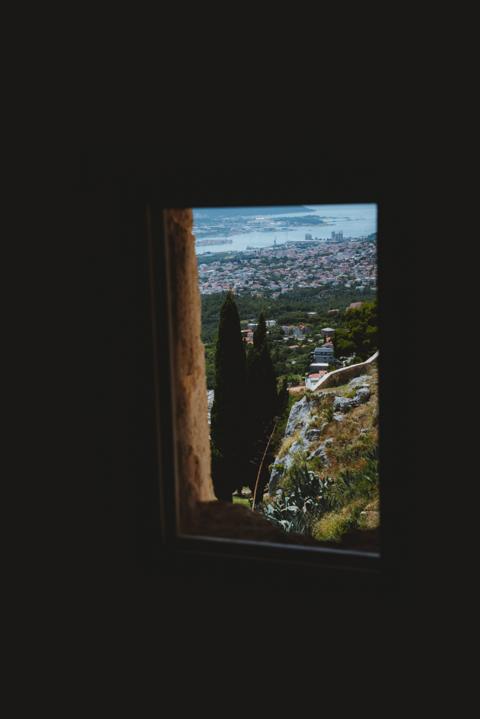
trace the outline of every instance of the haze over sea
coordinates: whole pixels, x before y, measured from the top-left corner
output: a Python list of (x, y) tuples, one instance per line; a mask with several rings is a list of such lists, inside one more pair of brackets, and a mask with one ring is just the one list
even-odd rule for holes
[(264, 248), (273, 246), (275, 240), (277, 246), (289, 242), (305, 241), (305, 235), (310, 234), (312, 238), (327, 239), (331, 238), (332, 231), (336, 232), (343, 231), (344, 237), (364, 237), (377, 231), (377, 204), (338, 204), (336, 205), (310, 205), (300, 206), (294, 212), (290, 206), (288, 212), (282, 213), (278, 207), (236, 208), (210, 208), (193, 209), (194, 225), (193, 231), (197, 241), (227, 239), (233, 241), (224, 244), (204, 245), (196, 246), (197, 254), (244, 251), (248, 248)]

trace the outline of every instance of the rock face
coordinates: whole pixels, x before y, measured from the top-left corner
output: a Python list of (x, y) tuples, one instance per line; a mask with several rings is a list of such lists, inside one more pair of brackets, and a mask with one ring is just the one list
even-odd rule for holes
[(285, 437), (293, 436), (294, 432), (305, 427), (311, 417), (311, 404), (306, 395), (292, 406), (285, 431)]
[(322, 397), (322, 393), (318, 393), (314, 398), (305, 396), (293, 405), (290, 412), (285, 431), (284, 438), (293, 437), (294, 434), (299, 434), (299, 438), (293, 442), (286, 453), (281, 457), (276, 456), (271, 472), (268, 488), (270, 493), (274, 493), (278, 487), (278, 483), (283, 476), (285, 472), (289, 470), (297, 456), (301, 453), (307, 453), (311, 448), (311, 443), (317, 441), (328, 423), (324, 423), (318, 428), (309, 427), (317, 411), (320, 401)]
[[(334, 441), (330, 436), (321, 441), (329, 427), (335, 427), (338, 422), (348, 424), (348, 415), (355, 408), (369, 401), (372, 394), (371, 386), (372, 378), (368, 373), (354, 378), (337, 388), (332, 387), (304, 397), (294, 404), (289, 415), (284, 436), (286, 451), (282, 449), (282, 457), (277, 456), (272, 466), (268, 490), (271, 496), (278, 491), (280, 481), (296, 461), (321, 460), (321, 466), (326, 468), (330, 466), (329, 447)], [(289, 446), (285, 440), (295, 439)], [(359, 428), (358, 433), (370, 431)]]
[(283, 476), (284, 471), (284, 467), (277, 457), (272, 468), (272, 469), (268, 486), (268, 491), (270, 494), (274, 494), (278, 487), (278, 483)]
[(214, 397), (214, 390), (208, 390), (207, 392), (208, 412), (208, 423), (210, 426), (211, 420), (211, 410), (213, 405)]
[(368, 387), (370, 383), (370, 379), (369, 375), (362, 375), (353, 379), (348, 383), (350, 388), (357, 388), (362, 386), (366, 386)]
[(322, 460), (324, 466), (329, 466), (330, 463), (326, 451), (327, 446), (333, 443), (333, 438), (328, 438), (322, 443), (314, 450), (308, 455), (307, 459), (310, 460), (314, 458), (318, 458)]
[[(305, 457), (312, 449), (312, 444), (316, 443), (321, 436), (328, 422), (322, 423), (319, 428), (309, 426), (316, 415), (324, 393), (319, 393), (314, 397), (304, 397), (292, 406), (286, 427), (284, 437), (288, 438), (298, 434), (299, 436), (290, 446), (285, 454), (281, 457), (277, 456), (272, 467), (268, 488), (270, 494), (276, 493), (279, 481), (290, 468), (299, 455), (303, 453)], [(323, 460), (328, 461), (326, 455)]]
[(358, 398), (359, 402), (360, 403), (368, 401), (371, 395), (370, 389), (367, 387), (360, 387), (357, 392), (356, 397)]
[(320, 437), (322, 433), (322, 429), (321, 428), (319, 429), (310, 429), (306, 430), (305, 435), (306, 440), (310, 442)]
[(360, 404), (368, 401), (371, 395), (370, 390), (368, 386), (362, 386), (358, 388), (354, 397), (350, 398), (339, 396), (335, 397), (333, 406), (334, 411), (342, 413), (347, 412)]
[(344, 413), (348, 411), (352, 408), (357, 405), (356, 399), (351, 399), (339, 396), (335, 398), (333, 405), (333, 409), (338, 412)]
[(279, 480), (283, 477), (284, 473), (290, 469), (298, 453), (305, 451), (309, 445), (308, 441), (299, 440), (293, 443), (286, 454), (280, 458), (277, 456), (273, 465), (269, 483), (269, 491), (273, 492), (277, 490)]

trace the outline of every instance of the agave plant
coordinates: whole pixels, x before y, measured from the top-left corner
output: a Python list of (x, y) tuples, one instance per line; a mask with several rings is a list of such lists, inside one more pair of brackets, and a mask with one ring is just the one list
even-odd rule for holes
[(321, 514), (330, 508), (330, 500), (327, 491), (332, 481), (328, 478), (322, 478), (309, 469), (304, 463), (299, 465), (293, 465), (288, 474), (287, 488), (279, 491), (272, 502), (262, 506), (261, 511), (274, 524), (281, 527), (286, 531), (308, 534), (312, 523)]

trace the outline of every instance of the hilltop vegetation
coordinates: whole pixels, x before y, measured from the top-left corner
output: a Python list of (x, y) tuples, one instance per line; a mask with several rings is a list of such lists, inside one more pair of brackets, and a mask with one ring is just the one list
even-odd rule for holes
[(361, 360), (365, 360), (375, 352), (378, 348), (378, 328), (377, 305), (376, 301), (364, 303), (360, 308), (350, 309), (342, 315), (341, 322), (341, 326), (337, 329), (335, 339), (336, 356), (346, 356), (354, 354)]
[[(376, 303), (372, 298), (373, 293), (363, 292), (360, 298), (365, 304), (358, 310), (345, 311), (349, 304), (359, 300), (359, 292), (342, 289), (330, 289), (307, 288), (283, 294), (276, 299), (270, 296), (260, 297), (247, 294), (235, 296), (242, 327), (246, 326), (248, 320), (258, 317), (261, 312), (268, 319), (276, 319), (277, 325), (269, 330), (268, 335), (275, 372), (280, 382), (284, 379), (292, 383), (302, 383), (309, 364), (313, 347), (322, 340), (321, 327), (330, 326), (336, 329), (336, 357), (356, 355), (358, 359), (365, 359), (377, 349), (377, 316)], [(214, 356), (220, 310), (226, 294), (202, 295), (202, 339), (205, 345), (207, 386), (211, 390), (214, 385)], [(302, 322), (308, 329), (308, 334), (302, 338), (285, 338), (281, 329), (281, 325), (297, 325)], [(330, 314), (329, 309), (339, 309), (336, 313)]]
[[(283, 293), (277, 297), (272, 297), (272, 293), (265, 293), (261, 296), (245, 293), (234, 296), (239, 311), (240, 319), (245, 321), (257, 317), (262, 311), (268, 320), (274, 319), (280, 324), (293, 324), (301, 322), (308, 322), (314, 328), (328, 321), (331, 326), (336, 326), (341, 318), (327, 313), (332, 308), (344, 309), (351, 303), (357, 301), (371, 301), (375, 299), (377, 293), (370, 290), (359, 293), (356, 289), (336, 288), (303, 288)], [(213, 341), (217, 331), (221, 307), (226, 297), (226, 292), (216, 294), (202, 295), (202, 342), (207, 343)], [(307, 312), (317, 312), (316, 316), (308, 315)]]
[(288, 532), (299, 532), (317, 540), (375, 547), (378, 543), (379, 511), (378, 440), (378, 371), (373, 365), (362, 376), (340, 386), (324, 390), (316, 394), (306, 392), (302, 398), (292, 406), (284, 435), (271, 468), (269, 487), (263, 498), (262, 511), (268, 519)]

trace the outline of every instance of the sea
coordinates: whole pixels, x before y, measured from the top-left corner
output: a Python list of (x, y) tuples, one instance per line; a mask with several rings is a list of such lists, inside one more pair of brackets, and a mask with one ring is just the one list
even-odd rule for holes
[[(310, 234), (313, 239), (325, 240), (331, 238), (333, 232), (343, 232), (344, 238), (364, 237), (377, 231), (377, 204), (338, 204), (334, 205), (306, 205), (299, 208), (298, 212), (268, 214), (268, 208), (258, 208), (259, 212), (253, 223), (251, 221), (251, 209), (248, 216), (249, 220), (241, 224), (242, 232), (234, 232), (239, 225), (238, 219), (242, 216), (242, 208), (238, 208), (237, 218), (232, 218), (232, 225), (230, 230), (228, 218), (222, 221), (228, 243), (196, 246), (197, 254), (229, 252), (240, 252), (252, 248), (266, 248), (292, 242), (305, 241), (306, 234)], [(200, 228), (205, 221), (209, 222), (207, 208), (201, 208), (201, 218), (196, 221), (194, 208), (194, 235), (196, 226)], [(299, 214), (305, 218), (305, 224), (288, 226), (288, 218), (298, 218)], [(310, 217), (321, 217), (325, 224), (309, 224)], [(210, 237), (202, 232), (200, 240), (219, 239), (218, 232)], [(216, 222), (212, 212), (212, 223)], [(255, 224), (250, 230), (248, 224)], [(312, 211), (307, 213), (305, 208)], [(274, 225), (279, 225), (278, 230)]]

